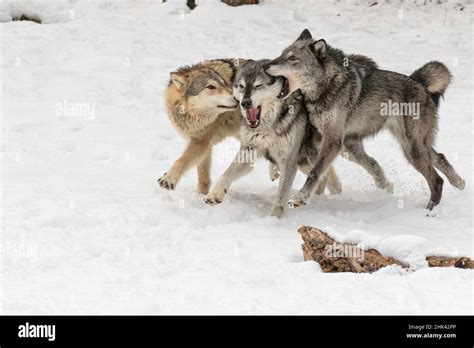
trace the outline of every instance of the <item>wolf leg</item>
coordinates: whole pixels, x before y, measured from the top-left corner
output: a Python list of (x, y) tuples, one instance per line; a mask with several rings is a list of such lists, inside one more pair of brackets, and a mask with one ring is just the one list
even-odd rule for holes
[(277, 196), (272, 208), (272, 212), (271, 215), (280, 218), (283, 216), (288, 200), (289, 196), (298, 168), (298, 155), (297, 150), (293, 150), (289, 155), (281, 170), (281, 175), (279, 180), (279, 184)]
[(209, 149), (209, 151), (206, 157), (197, 165), (198, 187), (198, 192), (202, 194), (207, 194), (209, 191), (210, 186), (211, 182), (210, 173), (212, 158), (212, 153)]
[(315, 190), (318, 183), (329, 166), (338, 154), (342, 146), (342, 138), (336, 135), (330, 135), (323, 138), (321, 149), (318, 154), (318, 158), (315, 165), (310, 172), (303, 187), (292, 197), (288, 203), (290, 207), (294, 208), (302, 206), (307, 204)]
[(211, 147), (208, 140), (199, 140), (195, 141), (191, 141), (187, 146), (185, 150), (178, 160), (176, 160), (170, 170), (163, 175), (158, 181), (159, 185), (163, 188), (170, 190), (173, 190), (176, 186), (177, 183), (184, 173), (190, 168), (198, 163), (203, 160), (210, 151)]
[[(339, 194), (342, 190), (342, 185), (334, 168), (331, 164), (326, 173), (322, 177), (320, 181), (317, 185), (315, 192), (315, 194), (320, 195), (324, 193), (326, 186), (331, 194)], [(299, 165), (299, 169), (307, 176), (312, 168), (308, 162), (304, 162), (306, 163)], [(309, 160), (315, 162), (318, 158), (312, 158)]]
[(321, 178), (316, 186), (315, 192), (314, 193), (318, 195), (320, 195), (324, 194), (324, 192), (328, 183), (328, 175), (326, 174), (324, 174)]
[(444, 155), (444, 154), (436, 152), (432, 147), (431, 149), (431, 157), (433, 165), (444, 174), (452, 185), (460, 190), (463, 190), (465, 186), (465, 182), (456, 172), (452, 166), (448, 161)]
[(327, 174), (326, 174), (328, 179), (327, 184), (327, 186), (331, 194), (337, 194), (341, 192), (342, 192), (342, 185), (336, 172), (334, 166), (330, 165), (327, 170)]
[(431, 148), (420, 142), (417, 142), (412, 140), (412, 141), (403, 142), (402, 146), (403, 146), (404, 153), (409, 162), (424, 176), (429, 186), (431, 193), (430, 201), (427, 206), (427, 209), (431, 210), (440, 202), (442, 194), (443, 180), (436, 171), (432, 164), (432, 160), (430, 156)]
[[(317, 186), (315, 190), (315, 194), (320, 195), (324, 193), (326, 186), (327, 182), (327, 178), (325, 175), (320, 181)], [(305, 163), (301, 165), (299, 165), (298, 169), (307, 176), (310, 172), (312, 168), (309, 163)]]
[(247, 157), (246, 152), (249, 149), (241, 149), (225, 172), (221, 176), (212, 191), (204, 198), (204, 203), (212, 205), (218, 204), (222, 202), (232, 182), (236, 180), (240, 177), (248, 173), (253, 169), (250, 161), (242, 161), (242, 159)]
[(348, 153), (349, 154), (348, 159), (358, 164), (364, 168), (373, 178), (377, 186), (378, 187), (385, 190), (390, 193), (393, 193), (393, 184), (388, 181), (382, 168), (377, 161), (366, 153), (361, 140), (358, 138), (350, 137), (346, 137), (344, 141), (344, 146)]
[[(315, 190), (315, 194), (319, 195), (324, 194), (325, 189), (328, 182), (328, 178), (327, 175), (323, 175), (323, 176), (317, 185)], [(310, 172), (312, 168), (308, 163), (306, 163), (304, 164), (299, 166), (299, 170), (306, 175), (308, 175)]]

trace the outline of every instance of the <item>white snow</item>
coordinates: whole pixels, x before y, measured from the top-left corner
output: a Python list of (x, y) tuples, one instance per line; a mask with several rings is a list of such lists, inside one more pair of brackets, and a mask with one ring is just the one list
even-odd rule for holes
[[(71, 314), (76, 313), (213, 313), (398, 314), (473, 313), (473, 271), (457, 269), (428, 269), (424, 257), (429, 254), (474, 256), (472, 223), (473, 97), (472, 5), (467, 1), (448, 2), (442, 5), (381, 4), (369, 8), (366, 1), (320, 1), (296, 3), (268, 2), (260, 5), (233, 8), (216, 1), (201, 1), (191, 13), (181, 1), (95, 1), (3, 2), (0, 7), (0, 20), (9, 20), (15, 11), (38, 14), (45, 24), (22, 21), (1, 23), (1, 162), (2, 166), (1, 305), (1, 313)], [(207, 207), (196, 192), (196, 171), (188, 172), (173, 193), (157, 188), (156, 181), (178, 157), (185, 144), (168, 121), (163, 104), (163, 92), (173, 69), (208, 58), (237, 57), (274, 58), (306, 28), (346, 52), (366, 54), (376, 60), (382, 68), (409, 74), (426, 62), (435, 59), (446, 63), (455, 77), (441, 104), (438, 145), (467, 183), (462, 193), (445, 182), (443, 201), (428, 218), (424, 209), (430, 194), (423, 177), (408, 165), (395, 141), (385, 131), (366, 142), (367, 152), (379, 161), (396, 187), (393, 196), (379, 190), (365, 171), (339, 157), (335, 165), (343, 184), (343, 194), (315, 198), (308, 207), (289, 211), (281, 221), (269, 216), (277, 185), (269, 181), (266, 162), (258, 162), (254, 171), (234, 184), (222, 206)], [(357, 243), (363, 248), (374, 248), (414, 265), (410, 272), (393, 266), (373, 274), (324, 274), (316, 262), (304, 262), (297, 228), (304, 224), (319, 227), (341, 241)], [(237, 141), (230, 139), (215, 147), (212, 174), (214, 183), (238, 149)], [(295, 190), (303, 184), (305, 176), (298, 174)]]

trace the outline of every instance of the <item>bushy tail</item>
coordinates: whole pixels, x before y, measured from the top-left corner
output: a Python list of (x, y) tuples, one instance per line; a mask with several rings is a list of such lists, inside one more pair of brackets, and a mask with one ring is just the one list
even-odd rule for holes
[(451, 80), (452, 76), (448, 69), (445, 65), (437, 61), (433, 61), (426, 64), (411, 74), (410, 78), (422, 84), (426, 89), (429, 93), (435, 104), (438, 106), (440, 97), (443, 95)]

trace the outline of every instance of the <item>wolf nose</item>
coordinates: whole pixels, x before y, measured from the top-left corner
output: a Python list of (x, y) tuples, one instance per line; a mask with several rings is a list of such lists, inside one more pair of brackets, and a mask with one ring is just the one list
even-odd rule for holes
[(251, 107), (252, 105), (252, 100), (250, 98), (246, 98), (241, 101), (241, 105), (242, 107), (247, 109)]

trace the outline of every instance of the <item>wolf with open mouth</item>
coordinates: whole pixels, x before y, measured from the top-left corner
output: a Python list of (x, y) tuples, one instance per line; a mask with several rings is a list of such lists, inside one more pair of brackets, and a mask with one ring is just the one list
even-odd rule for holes
[[(366, 154), (362, 143), (365, 138), (375, 135), (383, 128), (388, 129), (399, 143), (408, 162), (425, 178), (431, 193), (427, 208), (431, 210), (440, 203), (443, 187), (443, 180), (436, 170), (443, 173), (454, 187), (463, 190), (465, 183), (445, 157), (435, 149), (435, 141), (438, 125), (439, 100), (452, 80), (451, 74), (445, 65), (436, 61), (428, 62), (409, 76), (390, 71), (380, 69), (374, 64), (368, 64), (369, 58), (358, 56), (348, 56), (342, 51), (327, 44), (324, 39), (315, 40), (306, 28), (296, 41), (284, 49), (280, 55), (269, 63), (265, 69), (266, 73), (279, 78), (283, 76), (289, 87), (289, 93), (281, 93), (283, 99), (296, 90), (304, 95), (305, 104), (311, 123), (321, 131), (323, 139), (316, 164), (310, 172), (304, 185), (289, 201), (290, 206), (297, 207), (307, 204), (319, 180), (343, 148), (362, 166), (372, 175), (380, 188), (391, 190), (391, 185), (386, 179), (382, 169), (376, 160)], [(389, 117), (381, 111), (381, 106), (389, 101), (399, 104), (407, 103), (421, 107), (417, 113), (408, 117)]]
[[(242, 123), (240, 131), (241, 149), (229, 167), (221, 177), (213, 190), (205, 197), (205, 202), (209, 204), (217, 204), (222, 202), (232, 182), (251, 171), (254, 157), (264, 157), (274, 164), (280, 171), (278, 193), (272, 209), (272, 216), (281, 217), (284, 213), (295, 176), (298, 168), (307, 174), (317, 157), (317, 144), (321, 139), (317, 130), (309, 123), (302, 96), (298, 91), (284, 99), (278, 97), (288, 93), (288, 86), (283, 78), (270, 76), (263, 71), (268, 60), (262, 60), (256, 61), (250, 60), (242, 66), (237, 73), (233, 86), (233, 95), (239, 102), (242, 115)], [(334, 170), (331, 166), (326, 173), (324, 178), (316, 189), (316, 193), (322, 193), (327, 185), (331, 193), (338, 193), (342, 188)], [(250, 152), (255, 152), (256, 156), (249, 155)]]

